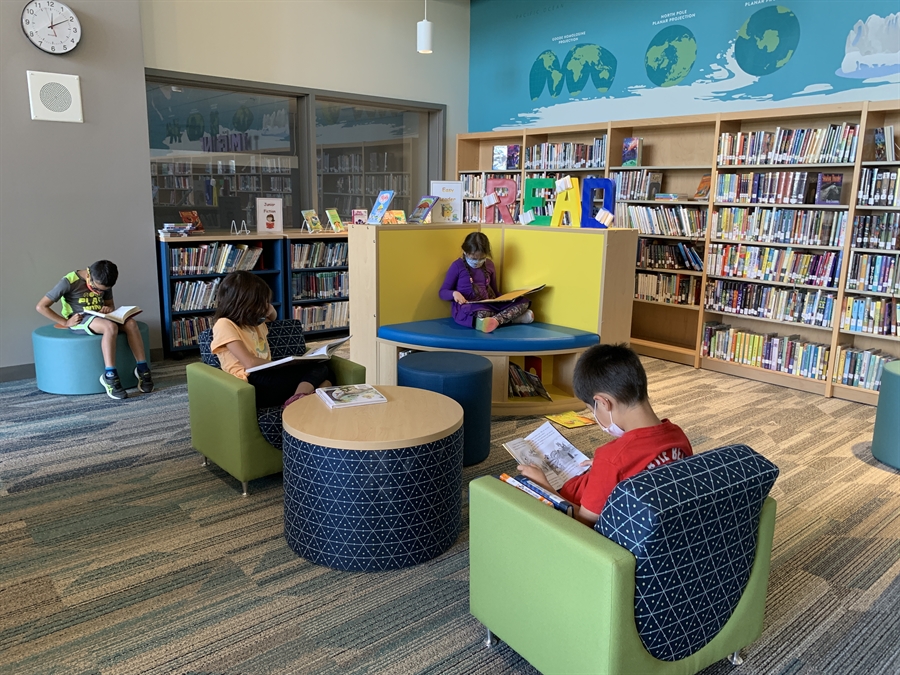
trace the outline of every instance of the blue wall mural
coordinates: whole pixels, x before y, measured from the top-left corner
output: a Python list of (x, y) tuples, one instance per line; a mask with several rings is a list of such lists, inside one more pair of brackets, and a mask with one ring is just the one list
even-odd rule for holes
[(638, 118), (856, 101), (900, 98), (900, 8), (896, 0), (640, 0), (624, 3), (574, 0), (471, 0), (469, 132), (529, 126), (552, 126)]

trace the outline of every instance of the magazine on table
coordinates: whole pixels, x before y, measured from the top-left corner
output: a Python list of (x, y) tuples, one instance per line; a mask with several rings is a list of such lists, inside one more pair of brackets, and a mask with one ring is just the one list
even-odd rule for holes
[(330, 409), (344, 408), (348, 407), (380, 403), (387, 403), (387, 398), (372, 386), (367, 384), (355, 384), (320, 388), (316, 390), (317, 395), (323, 400)]
[(576, 448), (549, 422), (545, 423), (523, 439), (515, 439), (501, 445), (522, 465), (535, 465), (541, 469), (554, 490), (559, 490), (566, 481), (587, 471), (589, 467), (582, 464), (590, 459)]
[(348, 335), (320, 346), (301, 355), (288, 356), (265, 364), (249, 368), (245, 372), (250, 373), (274, 367), (282, 366), (295, 361), (311, 361), (328, 360), (341, 344), (349, 340), (351, 336)]

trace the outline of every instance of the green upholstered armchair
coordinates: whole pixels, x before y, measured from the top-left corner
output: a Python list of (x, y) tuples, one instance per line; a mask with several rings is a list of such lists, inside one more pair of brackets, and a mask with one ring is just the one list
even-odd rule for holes
[[(205, 459), (211, 461), (241, 482), (244, 496), (248, 495), (247, 488), (250, 480), (277, 473), (282, 470), (281, 433), (281, 408), (257, 409), (255, 391), (253, 386), (221, 370), (217, 358), (210, 351), (211, 331), (205, 331), (200, 337), (202, 363), (193, 363), (187, 366), (187, 376), (192, 445)], [(299, 321), (278, 321), (270, 323), (270, 345), (273, 359), (305, 352), (305, 343)], [(336, 384), (357, 384), (365, 382), (365, 367), (340, 357), (332, 357), (330, 365), (336, 376)]]
[[(758, 491), (755, 510), (758, 520), (750, 524), (749, 539), (759, 542), (746, 553), (745, 586), (736, 585), (733, 612), (720, 617), (721, 623), (701, 637), (701, 645), (680, 645), (692, 653), (653, 657), (636, 622), (636, 607), (641, 563), (632, 552), (596, 531), (489, 475), (470, 482), (470, 612), (489, 630), (486, 643), (490, 647), (497, 636), (544, 674), (692, 674), (728, 656), (734, 664), (740, 663), (739, 650), (754, 642), (762, 632), (776, 505), (766, 489)], [(668, 615), (681, 623), (663, 635), (666, 649), (691, 633), (694, 616), (679, 605)], [(718, 550), (691, 558), (706, 558), (706, 562), (719, 562)], [(704, 535), (691, 531), (686, 539), (705, 545)], [(691, 573), (678, 578), (678, 585), (690, 586)], [(697, 585), (705, 588), (704, 574), (719, 574), (719, 570), (707, 569)], [(666, 467), (641, 472), (649, 475)]]

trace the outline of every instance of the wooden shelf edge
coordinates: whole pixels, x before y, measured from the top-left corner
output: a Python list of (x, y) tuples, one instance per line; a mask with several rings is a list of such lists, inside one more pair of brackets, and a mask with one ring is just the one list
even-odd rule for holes
[(669, 345), (648, 340), (632, 337), (630, 340), (630, 345), (638, 354), (652, 357), (683, 364), (693, 367), (695, 362), (696, 354), (696, 350), (673, 345)]
[(857, 387), (834, 383), (834, 390), (833, 397), (873, 406), (877, 405), (879, 396), (878, 392)]
[(708, 357), (701, 357), (701, 368), (734, 376), (821, 395), (825, 394), (826, 380), (815, 380), (791, 374), (768, 370), (743, 364), (724, 361)]

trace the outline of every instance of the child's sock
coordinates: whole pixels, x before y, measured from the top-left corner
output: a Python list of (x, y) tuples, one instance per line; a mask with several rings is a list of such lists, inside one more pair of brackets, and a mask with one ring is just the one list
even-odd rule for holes
[(139, 361), (135, 363), (137, 368), (138, 373), (148, 372), (149, 371), (149, 367), (146, 361)]
[(116, 367), (105, 367), (105, 375), (108, 379), (112, 379), (118, 376)]

